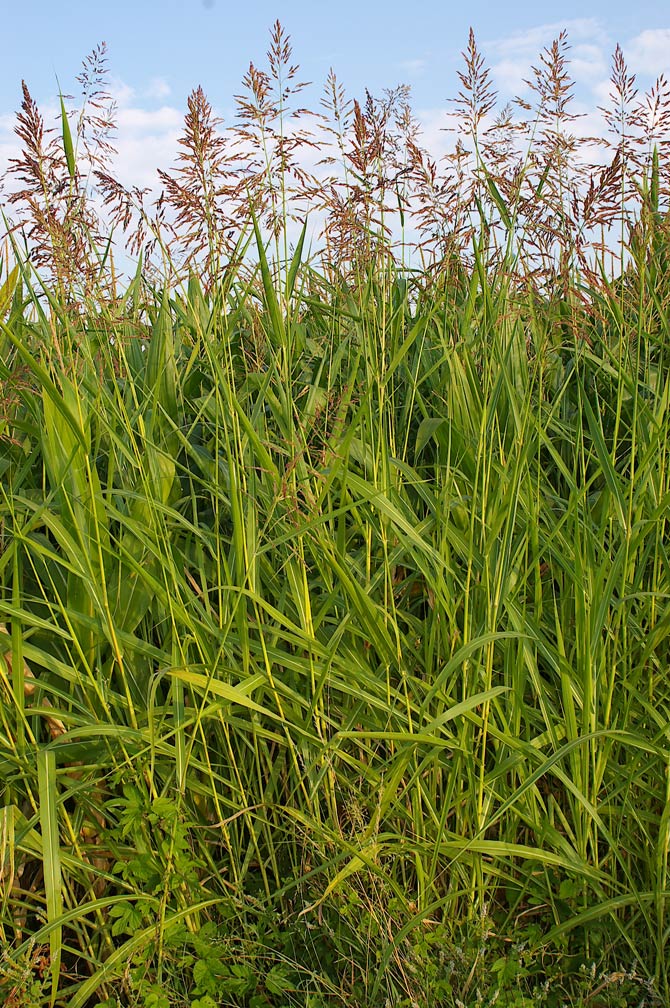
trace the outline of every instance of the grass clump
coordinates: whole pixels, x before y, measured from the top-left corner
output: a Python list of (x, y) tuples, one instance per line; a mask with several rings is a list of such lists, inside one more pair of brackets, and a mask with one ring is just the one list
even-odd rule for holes
[[(0, 292), (0, 781), (0, 994), (12, 1006), (283, 1007), (661, 1005), (668, 1000), (668, 465), (667, 164), (662, 141), (616, 50), (608, 163), (589, 175), (570, 128), (567, 40), (561, 35), (534, 73), (537, 109), (491, 121), (495, 97), (472, 36), (457, 109), (458, 144), (443, 174), (421, 149), (404, 90), (350, 104), (331, 74), (320, 125), (288, 129), (298, 85), (287, 36), (276, 25), (265, 71), (250, 66), (234, 132), (223, 134), (201, 90), (190, 97), (180, 160), (155, 208), (113, 180), (108, 162), (112, 113), (103, 92), (104, 52), (98, 49), (84, 68), (84, 107), (73, 136), (63, 102), (59, 135), (48, 140), (26, 86), (17, 130), (25, 148), (12, 170), (22, 178)], [(92, 174), (141, 263), (124, 288), (85, 179)], [(341, 170), (317, 185), (299, 158), (321, 131), (341, 156)], [(306, 229), (290, 230), (309, 200), (325, 213), (322, 258), (306, 254)], [(395, 244), (390, 196), (417, 228), (413, 261)], [(32, 269), (16, 239), (26, 223)], [(624, 235), (618, 248), (601, 239), (618, 227)]]

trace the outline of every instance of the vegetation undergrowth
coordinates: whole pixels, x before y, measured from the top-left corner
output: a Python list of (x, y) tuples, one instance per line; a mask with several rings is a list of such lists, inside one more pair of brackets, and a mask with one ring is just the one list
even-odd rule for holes
[[(152, 212), (110, 175), (112, 111), (103, 90), (104, 50), (91, 54), (81, 77), (84, 101), (73, 132), (63, 98), (59, 133), (49, 139), (26, 85), (17, 127), (23, 154), (12, 166), (0, 308), (0, 994), (7, 1008), (197, 1008), (563, 1006), (653, 1006), (670, 1002), (668, 943), (670, 566), (667, 547), (670, 383), (667, 110), (663, 85), (640, 99), (617, 49), (607, 160), (588, 167), (570, 130), (567, 42), (561, 35), (534, 72), (537, 105), (493, 115), (494, 97), (472, 35), (455, 116), (459, 139), (443, 175), (421, 150), (404, 91), (350, 103), (331, 74), (318, 130), (341, 156), (341, 172), (318, 184), (300, 159), (318, 140), (293, 122), (296, 72), (286, 35), (275, 25), (266, 72), (251, 65), (233, 134), (222, 134), (201, 89), (190, 97), (181, 157)], [(141, 255), (134, 277), (122, 287), (103, 213)], [(307, 254), (304, 210), (323, 212), (323, 254)], [(394, 241), (413, 213), (413, 259)]]

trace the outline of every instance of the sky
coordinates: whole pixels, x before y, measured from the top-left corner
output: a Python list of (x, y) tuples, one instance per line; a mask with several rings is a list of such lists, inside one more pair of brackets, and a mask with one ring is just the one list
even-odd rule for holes
[(350, 97), (363, 98), (366, 87), (374, 96), (401, 83), (411, 86), (412, 106), (424, 129), (424, 144), (436, 155), (446, 149), (445, 114), (460, 85), (457, 76), (471, 25), (503, 102), (525, 92), (524, 78), (542, 50), (564, 29), (568, 30), (578, 110), (592, 114), (606, 97), (612, 52), (619, 42), (641, 89), (646, 90), (661, 72), (670, 77), (670, 6), (666, 0), (576, 0), (493, 4), (472, 0), (450, 3), (443, 0), (342, 0), (326, 3), (321, 0), (236, 0), (119, 0), (102, 3), (91, 0), (68, 0), (68, 4), (54, 4), (52, 0), (31, 0), (30, 5), (3, 4), (3, 63), (0, 78), (0, 175), (17, 148), (13, 130), (23, 78), (48, 120), (57, 113), (57, 92), (76, 93), (75, 78), (86, 55), (99, 43), (106, 42), (111, 85), (118, 103), (117, 174), (125, 184), (152, 185), (155, 167), (172, 167), (189, 92), (199, 84), (227, 125), (234, 119), (234, 96), (251, 61), (263, 67), (271, 28), (277, 17), (290, 36), (302, 80), (313, 82), (304, 94), (304, 103), (316, 109), (331, 66)]

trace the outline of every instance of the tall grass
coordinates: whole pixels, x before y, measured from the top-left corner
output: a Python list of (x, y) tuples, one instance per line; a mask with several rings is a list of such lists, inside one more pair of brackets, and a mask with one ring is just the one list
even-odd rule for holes
[[(85, 151), (115, 211), (136, 214), (135, 250), (152, 234), (157, 252), (122, 290), (90, 205), (64, 105), (59, 133), (48, 150), (27, 87), (19, 120), (25, 185), (13, 203), (32, 220), (31, 268), (15, 242), (0, 288), (0, 568), (1, 992), (11, 1007), (41, 1005), (285, 1005), (662, 1004), (668, 1001), (669, 703), (670, 570), (667, 549), (669, 415), (667, 162), (660, 141), (645, 154), (622, 130), (612, 160), (589, 185), (571, 175), (566, 39), (543, 55), (535, 77), (539, 105), (534, 122), (488, 129), (494, 98), (472, 36), (458, 109), (464, 145), (442, 181), (417, 145), (403, 93), (348, 106), (333, 76), (328, 101), (344, 174), (316, 190), (298, 160), (308, 134), (278, 133), (295, 74), (287, 38), (276, 25), (266, 72), (250, 67), (239, 136), (219, 135), (202, 91), (189, 99), (181, 174), (171, 175), (154, 217), (107, 173), (100, 50), (83, 76), (95, 102), (98, 146)], [(404, 164), (416, 185), (418, 227), (438, 257), (421, 272), (401, 268), (386, 230), (391, 181)], [(326, 256), (318, 263), (305, 254), (305, 230), (289, 249), (289, 206), (327, 191)], [(585, 228), (623, 227), (617, 271), (604, 268), (610, 253)], [(614, 82), (622, 106), (633, 100), (619, 49)], [(501, 140), (515, 129), (536, 136), (525, 155)], [(264, 164), (244, 162), (254, 136)], [(629, 120), (643, 132), (644, 99)], [(443, 204), (452, 183), (463, 198)]]

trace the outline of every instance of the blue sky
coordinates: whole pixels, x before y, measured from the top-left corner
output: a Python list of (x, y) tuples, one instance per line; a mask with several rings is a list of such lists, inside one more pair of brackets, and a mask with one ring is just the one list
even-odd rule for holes
[(83, 57), (100, 41), (107, 41), (112, 72), (141, 94), (156, 77), (166, 81), (176, 104), (183, 103), (189, 90), (200, 83), (216, 105), (228, 104), (249, 61), (261, 59), (266, 47), (269, 28), (278, 17), (293, 39), (295, 53), (309, 80), (322, 81), (331, 65), (352, 92), (367, 87), (374, 91), (403, 82), (412, 84), (418, 104), (435, 105), (453, 92), (458, 58), (471, 24), (482, 44), (521, 35), (544, 25), (592, 19), (613, 47), (618, 40), (622, 45), (646, 30), (670, 27), (670, 6), (661, 0), (641, 0), (637, 2), (560, 0), (541, 3), (421, 2), (390, 0), (341, 0), (331, 3), (292, 0), (135, 0), (99, 3), (94, 0), (71, 0), (66, 4), (54, 4), (52, 0), (31, 0), (30, 5), (7, 4), (3, 12), (3, 33), (5, 41), (0, 89), (0, 113), (11, 112), (17, 105), (22, 77), (43, 100), (54, 92), (56, 73), (63, 83), (72, 79)]
[(338, 4), (297, 0), (236, 0), (120, 0), (116, 2), (32, 0), (31, 5), (7, 4), (3, 11), (3, 66), (0, 78), (0, 173), (16, 147), (12, 132), (14, 114), (20, 103), (22, 77), (47, 115), (55, 112), (56, 76), (65, 92), (73, 92), (82, 60), (100, 41), (106, 41), (113, 85), (119, 104), (118, 144), (123, 181), (146, 184), (154, 167), (170, 167), (190, 90), (200, 84), (217, 111), (229, 124), (234, 112), (233, 97), (251, 60), (262, 66), (272, 24), (278, 17), (290, 35), (302, 79), (315, 82), (305, 95), (305, 103), (317, 108), (324, 81), (331, 65), (351, 97), (361, 97), (366, 87), (374, 94), (403, 82), (412, 86), (413, 106), (425, 128), (425, 141), (439, 147), (447, 102), (459, 89), (457, 74), (471, 24), (503, 100), (518, 94), (531, 64), (564, 26), (569, 30), (580, 109), (591, 111), (606, 95), (611, 54), (619, 41), (644, 90), (661, 71), (670, 76), (670, 9), (666, 0), (603, 0), (536, 3), (501, 3), (388, 0), (339, 0)]

